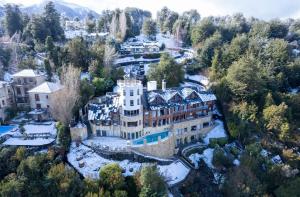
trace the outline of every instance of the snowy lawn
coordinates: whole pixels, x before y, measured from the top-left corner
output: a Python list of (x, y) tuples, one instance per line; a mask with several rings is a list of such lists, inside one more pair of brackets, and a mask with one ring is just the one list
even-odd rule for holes
[(6, 145), (19, 146), (40, 146), (49, 144), (55, 141), (55, 139), (51, 138), (46, 139), (44, 138), (38, 138), (27, 140), (20, 138), (14, 138), (12, 137), (8, 139), (2, 144)]
[(190, 170), (189, 168), (185, 166), (180, 160), (174, 162), (169, 165), (163, 165), (165, 166), (159, 165), (158, 164), (158, 168), (161, 174), (165, 177), (167, 182), (169, 185), (173, 185), (185, 179), (188, 174)]
[(83, 143), (89, 146), (100, 146), (104, 147), (106, 146), (113, 150), (116, 149), (122, 149), (127, 148), (128, 141), (127, 140), (116, 137), (94, 137), (94, 138), (86, 140), (83, 141)]
[(224, 125), (222, 121), (218, 120), (216, 120), (215, 123), (217, 124), (212, 130), (207, 133), (204, 139), (205, 144), (209, 144), (209, 139), (214, 138), (218, 138), (227, 137), (224, 127)]
[[(91, 149), (86, 146), (80, 144), (79, 147), (76, 147), (75, 143), (72, 143), (69, 154), (67, 156), (68, 160), (77, 170), (79, 172), (85, 177), (93, 178), (94, 179), (98, 179), (99, 177), (99, 172), (100, 168), (107, 164), (112, 163), (118, 163), (124, 170), (125, 168), (124, 176), (130, 176), (132, 175), (140, 169), (142, 165), (141, 163), (133, 162), (129, 162), (128, 160), (120, 161), (122, 162), (106, 159), (97, 154)], [(83, 163), (84, 167), (79, 167), (79, 163)]]
[(33, 134), (48, 133), (52, 135), (56, 135), (56, 129), (55, 122), (50, 123), (52, 124), (46, 125), (42, 125), (28, 124), (24, 125), (25, 133), (28, 134)]
[(209, 79), (206, 77), (202, 75), (191, 75), (185, 74), (185, 79), (193, 80), (194, 81), (199, 82), (204, 85), (207, 86), (209, 83)]
[[(67, 156), (68, 160), (76, 169), (80, 173), (87, 178), (87, 177), (95, 179), (99, 179), (99, 172), (100, 168), (107, 164), (112, 163), (118, 163), (122, 169), (126, 171), (122, 174), (125, 176), (131, 176), (141, 169), (143, 165), (149, 165), (149, 163), (144, 163), (132, 162), (128, 160), (119, 161), (106, 159), (102, 157), (96, 153), (91, 149), (84, 145), (80, 144), (79, 147), (76, 147), (75, 143), (72, 143), (69, 154)], [(166, 177), (167, 182), (170, 186), (180, 181), (184, 180), (188, 173), (189, 173), (190, 169), (185, 166), (179, 161), (175, 161), (169, 165), (158, 165), (158, 168), (161, 174)], [(79, 167), (81, 163), (83, 166)]]

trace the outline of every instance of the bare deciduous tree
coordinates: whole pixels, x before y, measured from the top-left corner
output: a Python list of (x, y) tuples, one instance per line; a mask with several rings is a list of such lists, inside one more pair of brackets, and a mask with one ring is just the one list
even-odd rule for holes
[(60, 121), (66, 125), (69, 125), (73, 115), (73, 110), (75, 106), (78, 102), (80, 98), (80, 73), (81, 73), (80, 69), (75, 67), (71, 65), (67, 66), (62, 67), (61, 77), (61, 82), (63, 86), (62, 90), (58, 92), (53, 101), (54, 101), (50, 109), (52, 115), (55, 119)]
[(111, 66), (114, 60), (117, 56), (117, 54), (115, 48), (111, 46), (107, 45), (105, 46), (104, 59), (104, 65), (107, 67)]

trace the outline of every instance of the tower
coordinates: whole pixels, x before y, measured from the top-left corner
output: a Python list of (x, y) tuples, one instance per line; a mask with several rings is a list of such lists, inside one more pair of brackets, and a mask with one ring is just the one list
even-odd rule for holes
[(143, 90), (143, 86), (141, 81), (135, 79), (129, 78), (130, 79), (120, 80), (118, 82), (119, 90), (121, 106), (120, 111), (121, 137), (127, 139), (135, 139), (139, 137), (141, 137), (143, 128), (143, 109), (142, 100)]

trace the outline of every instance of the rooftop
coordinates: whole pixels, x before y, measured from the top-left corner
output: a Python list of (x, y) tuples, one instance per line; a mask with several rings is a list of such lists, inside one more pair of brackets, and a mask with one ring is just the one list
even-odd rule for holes
[(12, 75), (14, 77), (34, 77), (41, 76), (41, 74), (37, 71), (30, 69), (25, 69)]
[(47, 94), (55, 92), (61, 89), (62, 89), (63, 86), (57, 83), (45, 82), (40, 85), (28, 91), (30, 93), (47, 93)]

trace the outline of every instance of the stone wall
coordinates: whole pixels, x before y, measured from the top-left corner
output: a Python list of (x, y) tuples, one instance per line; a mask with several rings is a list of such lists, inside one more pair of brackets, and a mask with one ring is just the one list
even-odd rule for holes
[(133, 146), (131, 147), (132, 149), (144, 154), (161, 158), (169, 158), (176, 154), (175, 145), (174, 135), (171, 133), (170, 132), (168, 138), (162, 140), (159, 138), (158, 142), (154, 143), (149, 143), (148, 145), (144, 139), (144, 144), (139, 146)]
[(87, 131), (87, 127), (79, 127), (81, 128), (75, 127), (71, 127), (73, 128), (70, 128), (71, 137), (72, 141), (80, 140), (84, 140), (87, 139), (88, 135)]

